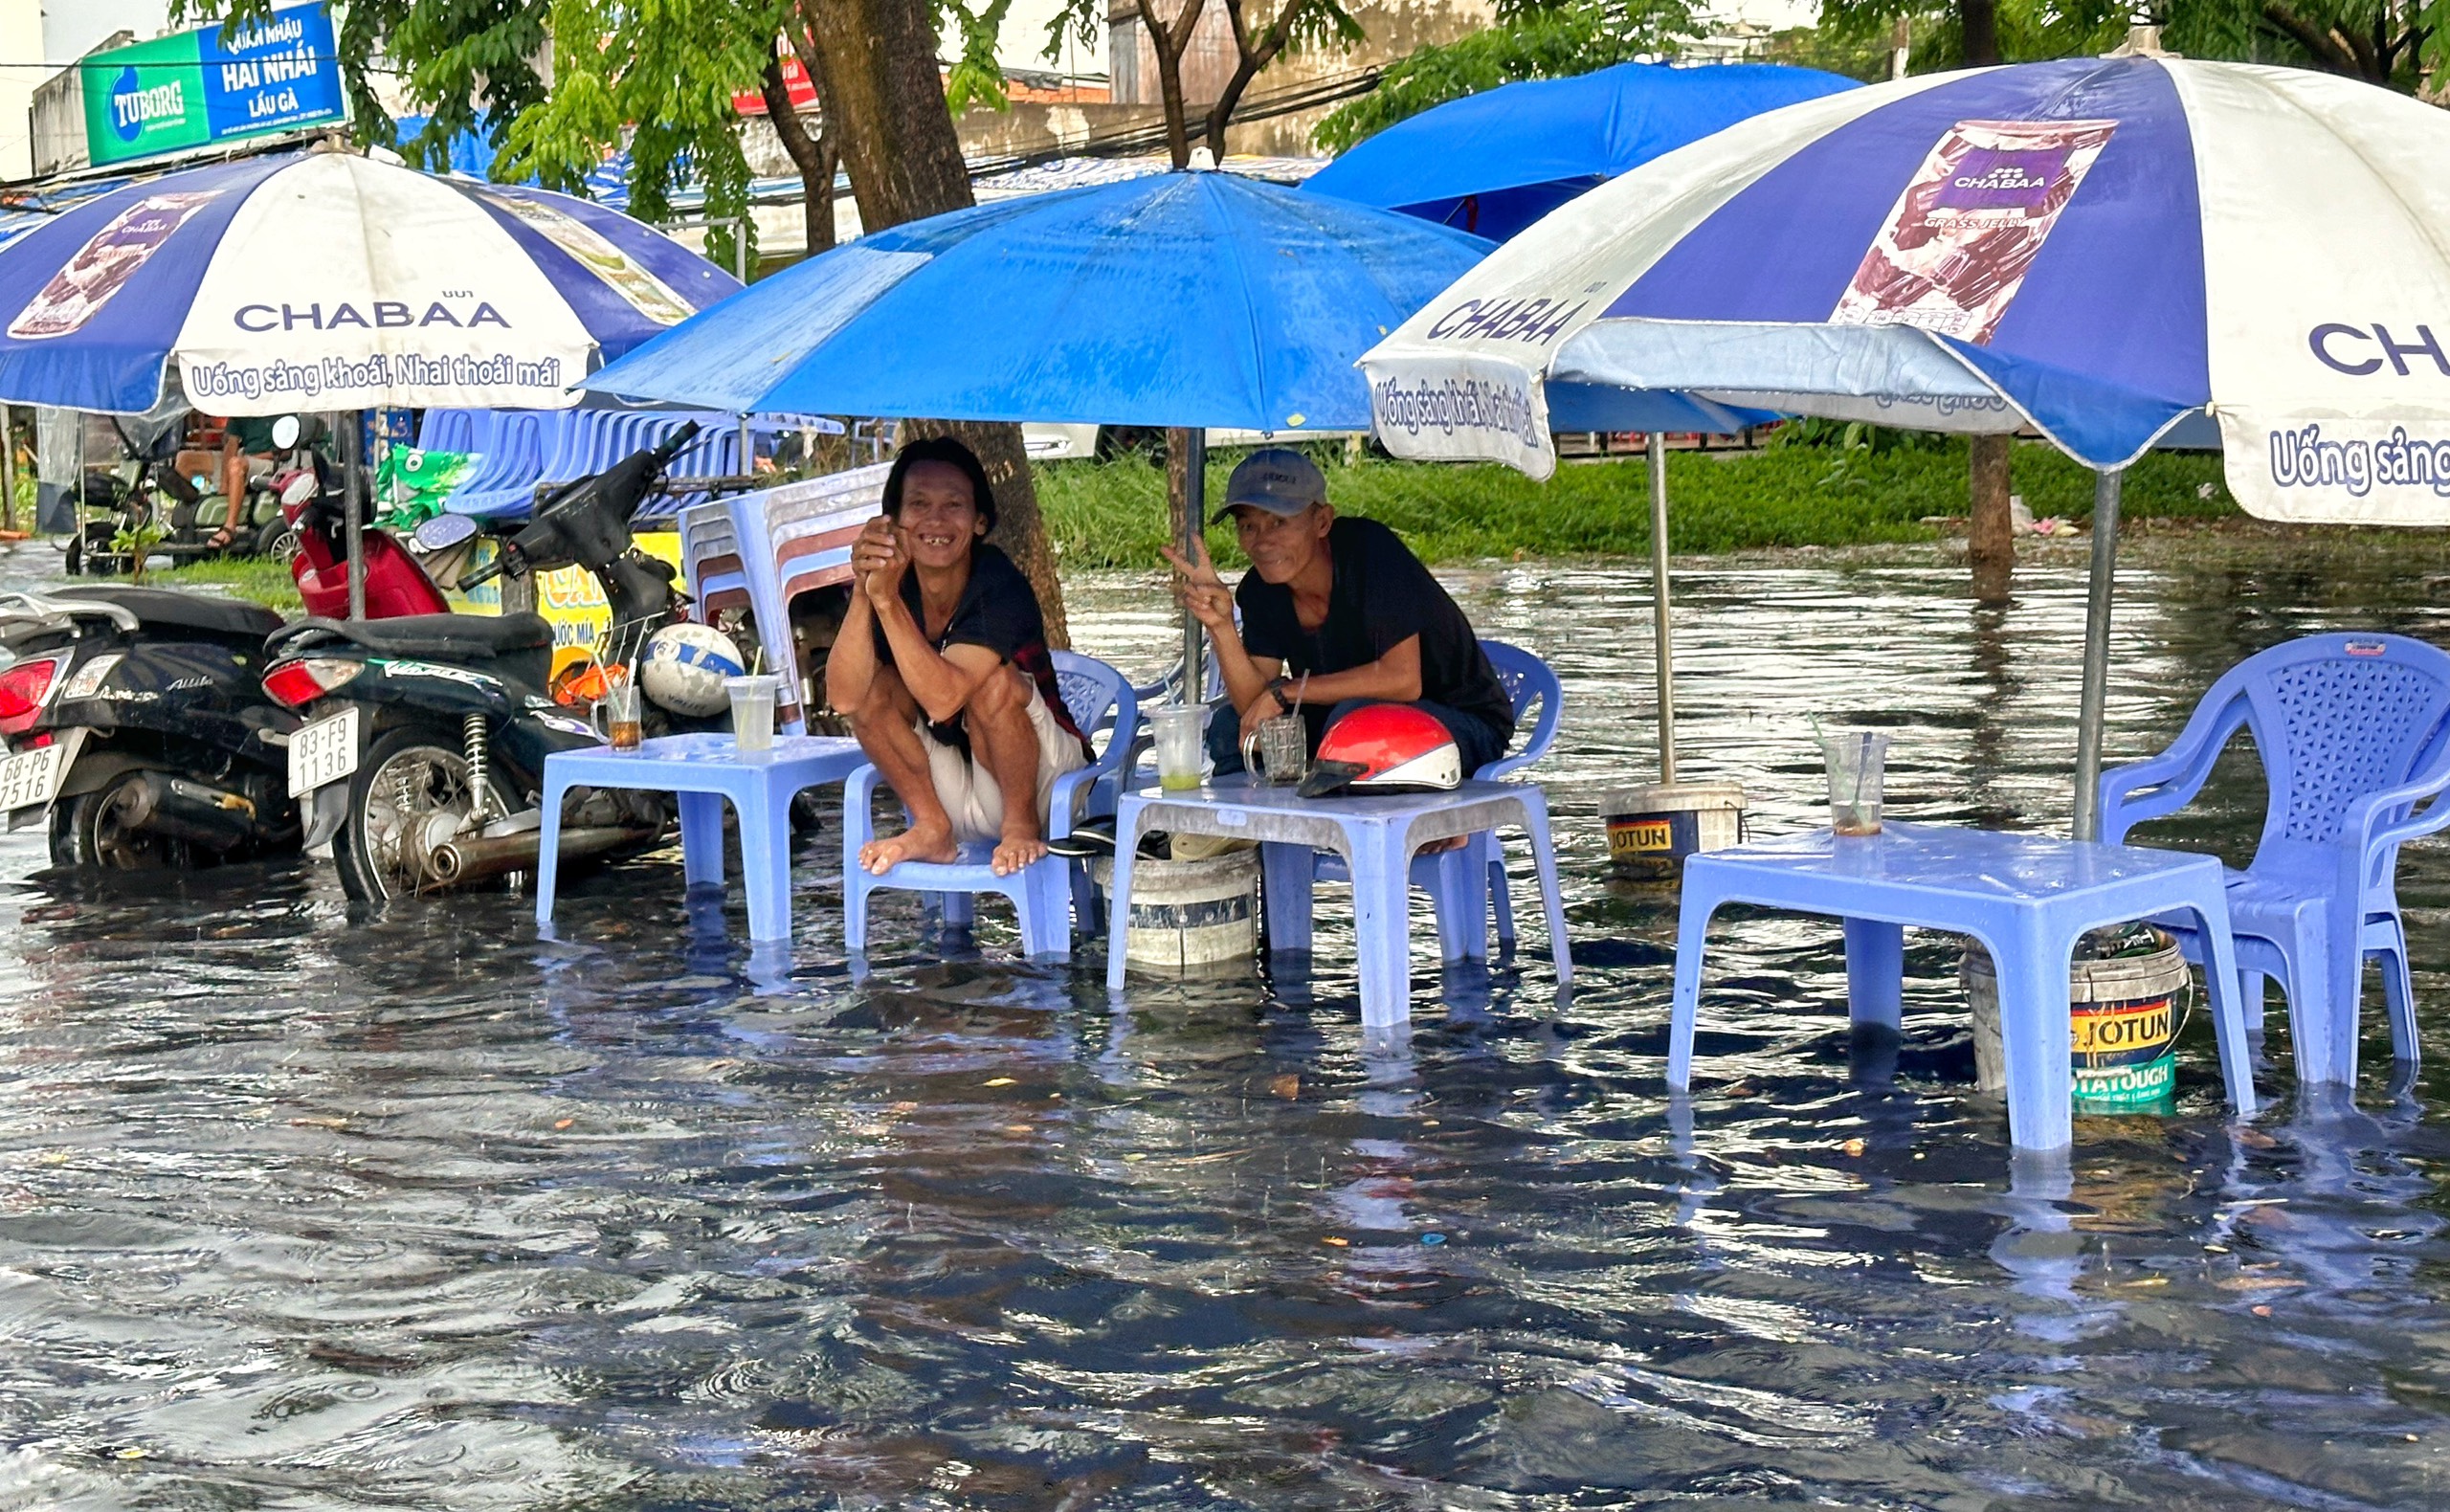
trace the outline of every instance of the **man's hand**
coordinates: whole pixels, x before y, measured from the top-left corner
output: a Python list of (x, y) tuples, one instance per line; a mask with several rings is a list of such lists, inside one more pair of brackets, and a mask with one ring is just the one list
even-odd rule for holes
[(1245, 745), (1256, 737), (1260, 724), (1282, 712), (1273, 693), (1263, 693), (1260, 697), (1254, 699), (1248, 707), (1241, 712), (1238, 744)]
[(1170, 545), (1160, 549), (1175, 570), (1173, 594), (1206, 629), (1220, 635), (1233, 624), (1234, 601), (1232, 590), (1224, 584), (1202, 540), (1194, 540), (1190, 557)]
[(867, 523), (853, 546), (851, 564), (857, 581), (869, 599), (880, 608), (898, 595), (909, 560), (892, 518), (881, 514)]

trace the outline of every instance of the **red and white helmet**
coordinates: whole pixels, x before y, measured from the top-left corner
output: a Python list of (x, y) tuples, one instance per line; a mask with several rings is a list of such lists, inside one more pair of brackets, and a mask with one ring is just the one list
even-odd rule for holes
[(1383, 790), (1442, 790), (1455, 789), (1462, 779), (1459, 751), (1451, 733), (1440, 721), (1414, 706), (1382, 702), (1355, 710), (1331, 726), (1323, 739), (1311, 771), (1299, 789), (1303, 797), (1321, 796), (1346, 789)]

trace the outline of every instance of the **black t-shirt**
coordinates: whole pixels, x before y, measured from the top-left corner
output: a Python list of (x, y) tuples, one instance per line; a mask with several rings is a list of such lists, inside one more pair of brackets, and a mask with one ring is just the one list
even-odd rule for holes
[[(1370, 664), (1408, 638), (1420, 636), (1421, 698), (1482, 720), (1508, 741), (1514, 728), (1513, 705), (1459, 606), (1390, 527), (1369, 519), (1344, 516), (1333, 521), (1326, 539), (1334, 574), (1326, 618), (1314, 634), (1300, 625), (1290, 587), (1266, 583), (1256, 571), (1244, 573), (1236, 594), (1245, 649), (1254, 656), (1281, 660), (1289, 675), (1336, 673)], [(1325, 711), (1304, 705), (1315, 726)]]
[[(1041, 608), (1024, 573), (998, 548), (983, 542), (973, 546), (970, 574), (945, 630), (932, 643), (938, 654), (956, 644), (985, 647), (1031, 677), (1059, 725), (1077, 737), (1080, 735), (1060, 694), (1047, 647)], [(913, 569), (904, 573), (899, 594), (924, 636), (926, 626), (918, 575)], [(930, 722), (929, 730), (940, 742), (967, 750), (969, 741), (960, 718), (942, 723)], [(892, 649), (880, 622), (875, 626), (877, 656), (882, 665), (895, 665)]]

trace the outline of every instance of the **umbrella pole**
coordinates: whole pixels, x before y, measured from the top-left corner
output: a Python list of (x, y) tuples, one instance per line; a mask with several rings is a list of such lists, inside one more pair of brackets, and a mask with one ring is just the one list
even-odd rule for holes
[[(1170, 522), (1184, 555), (1193, 557), (1204, 533), (1205, 431), (1197, 428), (1177, 428), (1168, 431), (1168, 474)], [(1182, 613), (1182, 701), (1187, 704), (1203, 701), (1205, 684), (1202, 676), (1203, 638), (1200, 624), (1186, 606)]]
[(366, 620), (366, 590), (363, 542), (365, 492), (364, 479), (364, 411), (351, 411), (338, 416), (342, 422), (341, 449), (344, 478), (344, 516), (346, 556), (348, 616), (351, 620)]
[(1664, 786), (1677, 782), (1674, 722), (1671, 609), (1667, 526), (1667, 489), (1663, 433), (1653, 432), (1647, 437), (1655, 600), (1655, 652), (1659, 734), (1659, 781)]
[(2117, 547), (2123, 470), (2105, 470), (2098, 474), (2092, 527), (2091, 561), (2082, 669), (2073, 833), (2080, 841), (2099, 838), (2098, 790), (2104, 740), (2109, 634)]

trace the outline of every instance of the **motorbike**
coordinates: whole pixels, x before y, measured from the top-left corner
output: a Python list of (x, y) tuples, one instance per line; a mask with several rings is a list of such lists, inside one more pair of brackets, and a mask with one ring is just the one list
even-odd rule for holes
[(124, 458), (114, 469), (88, 471), (78, 491), (83, 516), (67, 541), (65, 569), (69, 576), (126, 574), (134, 566), (122, 543), (130, 532), (146, 531), (153, 537), (145, 550), (181, 562), (253, 555), (280, 556), (289, 541), (273, 476), (249, 477), (234, 537), (215, 542), (230, 514), (223, 495), (180, 474), (170, 434), (147, 446), (120, 432)]
[[(261, 690), (265, 641), (283, 622), (274, 611), (241, 600), (143, 586), (77, 585), (0, 596), (0, 807), (11, 831), (46, 822), (53, 863), (70, 868), (184, 869), (285, 852), (299, 845), (302, 830), (288, 787), (286, 739), (304, 722)], [(301, 427), (294, 418), (281, 421), (275, 437), (292, 458), (286, 498), (266, 478), (276, 508), (307, 509), (329, 480), (323, 472), (296, 466)], [(139, 456), (129, 486), (139, 491), (156, 465), (167, 482), (176, 470)]]
[(12, 831), (47, 822), (52, 861), (60, 866), (117, 869), (189, 868), (274, 854), (297, 846), (301, 827), (287, 789), (285, 741), (303, 722), (260, 691), (264, 641), (282, 622), (271, 610), (241, 601), (142, 587), (79, 585), (0, 596), (0, 732), (11, 748), (0, 761), (0, 808)]
[[(263, 691), (305, 722), (288, 743), (289, 771), (310, 848), (328, 838), (345, 891), (354, 900), (379, 900), (532, 872), (538, 856), (543, 764), (548, 753), (601, 744), (593, 725), (558, 700), (549, 685), (552, 627), (538, 614), (474, 615), (440, 611), (444, 599), (416, 559), (382, 531), (364, 533), (368, 611), (382, 606), (398, 616), (345, 622), (345, 584), (331, 523), (301, 503), (295, 572), (311, 615), (276, 633), (267, 643)], [(463, 590), (501, 574), (519, 576), (575, 564), (596, 577), (612, 611), (604, 660), (633, 664), (649, 636), (682, 613), (672, 567), (636, 549), (628, 524), (638, 504), (699, 430), (694, 424), (598, 474), (563, 486), (540, 501), (530, 522), (499, 539), (496, 560), (458, 578)], [(574, 789), (564, 812), (560, 853), (565, 863), (636, 852), (658, 842), (669, 822), (669, 802), (658, 793)], [(443, 517), (427, 547), (447, 550), (452, 528), (473, 533), (473, 523)]]

